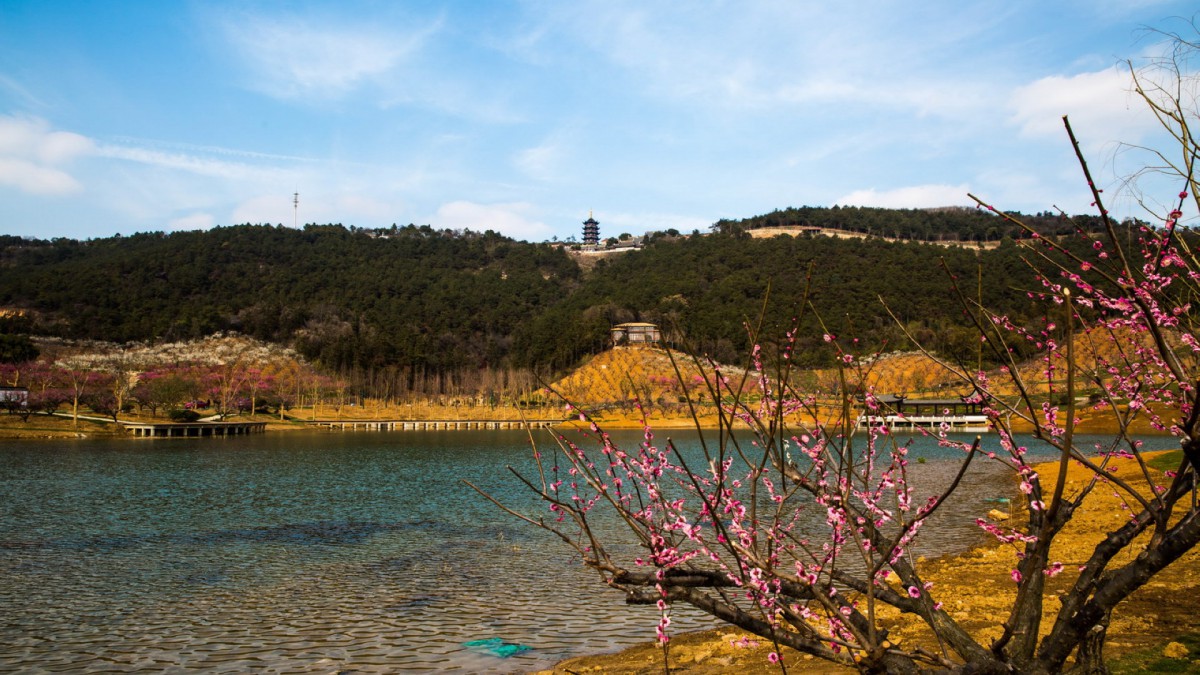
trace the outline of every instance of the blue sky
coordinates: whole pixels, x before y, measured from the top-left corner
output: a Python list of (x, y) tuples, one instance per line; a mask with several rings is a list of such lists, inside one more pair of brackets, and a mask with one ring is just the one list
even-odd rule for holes
[(746, 217), (793, 205), (924, 207), (969, 204), (968, 190), (1009, 210), (1086, 212), (1091, 201), (1061, 127), (1061, 115), (1069, 114), (1116, 214), (1144, 216), (1135, 195), (1114, 182), (1144, 160), (1116, 143), (1159, 145), (1162, 136), (1131, 90), (1123, 59), (1139, 61), (1163, 49), (1153, 29), (1182, 30), (1195, 10), (1193, 3), (1144, 0), (929, 2), (676, 1), (248, 2), (5, 0), (0, 5), (0, 232), (25, 236), (86, 238), (246, 223), (336, 222), (363, 227), (415, 224), (497, 231), (532, 242), (580, 235), (580, 223), (593, 210), (604, 236), (668, 229), (705, 229), (718, 219)]

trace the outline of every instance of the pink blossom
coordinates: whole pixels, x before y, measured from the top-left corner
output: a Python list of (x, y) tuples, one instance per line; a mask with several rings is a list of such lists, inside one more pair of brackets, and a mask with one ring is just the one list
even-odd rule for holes
[(757, 640), (751, 640), (748, 636), (744, 636), (739, 639), (730, 639), (730, 645), (737, 648), (754, 648), (760, 645)]

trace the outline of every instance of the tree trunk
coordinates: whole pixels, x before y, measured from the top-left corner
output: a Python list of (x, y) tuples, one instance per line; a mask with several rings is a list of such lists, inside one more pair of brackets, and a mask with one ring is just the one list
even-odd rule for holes
[(1107, 630), (1111, 616), (1110, 612), (1086, 634), (1080, 642), (1076, 658), (1076, 665), (1068, 672), (1072, 675), (1108, 675), (1104, 660), (1103, 651)]

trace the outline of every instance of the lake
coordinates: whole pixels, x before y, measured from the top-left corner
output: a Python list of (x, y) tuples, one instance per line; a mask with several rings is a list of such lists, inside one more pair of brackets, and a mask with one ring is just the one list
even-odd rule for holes
[[(576, 562), (562, 542), (503, 513), (460, 483), (467, 478), (528, 513), (544, 513), (504, 468), (533, 466), (525, 432), (448, 431), (430, 432), (283, 433), (231, 438), (22, 442), (0, 447), (0, 670), (23, 672), (157, 671), (384, 672), (404, 671), (521, 672), (546, 667), (565, 657), (611, 650), (653, 639), (658, 612), (652, 607), (631, 607)], [(983, 540), (972, 519), (995, 506), (994, 498), (1014, 495), (1011, 482), (998, 466), (977, 460), (960, 493), (922, 534), (925, 553), (958, 552)], [(922, 440), (911, 453), (927, 494), (951, 475), (956, 465), (948, 452)], [(712, 626), (706, 618), (677, 609), (674, 630)], [(487, 651), (497, 642), (529, 648), (506, 657)], [(613, 435), (635, 445), (640, 433)], [(673, 433), (685, 445), (695, 442), (688, 433)], [(1177, 447), (1168, 437), (1158, 447)], [(466, 642), (496, 640), (470, 648)]]

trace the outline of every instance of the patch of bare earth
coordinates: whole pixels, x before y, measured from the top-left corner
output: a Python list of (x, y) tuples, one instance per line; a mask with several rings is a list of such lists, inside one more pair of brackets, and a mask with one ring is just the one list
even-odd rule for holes
[[(919, 562), (924, 577), (934, 582), (933, 594), (945, 602), (947, 611), (985, 644), (1000, 635), (1016, 590), (1010, 575), (1017, 562), (1015, 547), (997, 545), (978, 548), (964, 554)], [(1176, 636), (1200, 630), (1200, 613), (1195, 612), (1194, 600), (1200, 593), (1200, 551), (1192, 550), (1154, 578), (1116, 608), (1108, 633), (1106, 654), (1109, 658), (1133, 651), (1163, 645)], [(1048, 581), (1043, 630), (1048, 630), (1057, 614), (1057, 595), (1066, 591), (1075, 580), (1077, 567), (1088, 558), (1097, 543), (1131, 516), (1127, 506), (1111, 485), (1101, 484), (1092, 491), (1073, 520), (1056, 539), (1051, 560), (1065, 563), (1065, 571)], [(742, 634), (732, 627), (674, 637), (670, 644), (669, 659), (671, 673), (703, 674), (728, 672), (779, 673), (779, 668), (768, 663), (766, 657), (774, 648), (760, 637), (755, 647), (737, 647)], [(664, 652), (651, 641), (615, 654), (588, 656), (563, 661), (544, 673), (664, 673)], [(880, 612), (891, 639), (902, 648), (920, 646), (935, 653), (941, 649), (923, 623), (893, 612)], [(852, 672), (785, 648), (782, 653), (789, 672), (816, 673)], [(1116, 473), (1133, 484), (1147, 484), (1135, 462), (1123, 459), (1116, 464)], [(1090, 477), (1083, 467), (1071, 465), (1068, 475), (1068, 495), (1081, 489)], [(1045, 482), (1052, 484), (1059, 468), (1055, 464), (1037, 467)], [(1121, 566), (1138, 553), (1136, 548), (1112, 563)], [(1161, 472), (1150, 468), (1152, 480), (1162, 480)]]

